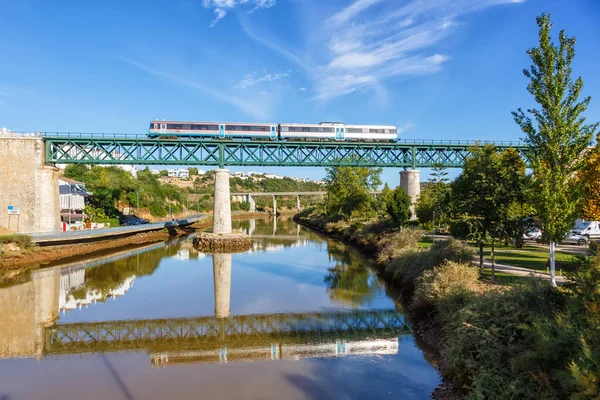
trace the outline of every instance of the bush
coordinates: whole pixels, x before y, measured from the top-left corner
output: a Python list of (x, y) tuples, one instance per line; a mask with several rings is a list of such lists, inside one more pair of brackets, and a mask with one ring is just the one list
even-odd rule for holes
[(447, 373), (457, 387), (468, 388), (471, 398), (501, 399), (512, 398), (536, 398), (543, 399), (568, 397), (568, 393), (561, 390), (558, 383), (558, 375), (552, 372), (559, 370), (565, 359), (573, 350), (574, 337), (569, 327), (563, 325), (559, 328), (560, 321), (554, 319), (555, 312), (563, 308), (565, 303), (565, 297), (547, 282), (532, 277), (528, 284), (503, 291), (490, 291), (476, 298), (465, 306), (450, 313), (440, 313), (446, 334), (444, 354), (447, 362)]
[(30, 248), (32, 243), (31, 241), (31, 237), (26, 235), (18, 234), (10, 234), (6, 235), (0, 235), (0, 244), (15, 243), (20, 249), (26, 249)]
[(416, 248), (418, 242), (425, 233), (419, 229), (407, 228), (403, 230), (387, 236), (380, 240), (378, 245), (379, 249), (377, 257), (377, 262), (381, 264), (387, 263), (391, 260), (399, 257), (408, 250)]
[(450, 261), (430, 270), (424, 271), (417, 282), (412, 302), (412, 308), (425, 307), (432, 307), (454, 296), (458, 296), (462, 299), (468, 298), (474, 292), (478, 290), (480, 286), (478, 269), (470, 263), (459, 263)]
[(386, 266), (386, 272), (392, 275), (396, 281), (407, 290), (412, 290), (415, 286), (417, 280), (425, 270), (429, 270), (448, 261), (453, 261), (459, 263), (471, 263), (473, 258), (473, 251), (465, 243), (451, 239), (435, 242), (428, 250), (416, 249), (405, 253), (403, 256), (393, 260)]

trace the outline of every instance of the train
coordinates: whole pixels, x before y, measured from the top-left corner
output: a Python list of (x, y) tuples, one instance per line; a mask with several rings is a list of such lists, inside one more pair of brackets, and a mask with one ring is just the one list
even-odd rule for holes
[(316, 124), (286, 123), (250, 123), (228, 122), (200, 122), (152, 120), (147, 135), (152, 138), (174, 139), (197, 138), (224, 140), (255, 140), (288, 141), (355, 141), (379, 143), (389, 143), (398, 141), (398, 134), (396, 126), (380, 125), (347, 125), (341, 122), (323, 122)]

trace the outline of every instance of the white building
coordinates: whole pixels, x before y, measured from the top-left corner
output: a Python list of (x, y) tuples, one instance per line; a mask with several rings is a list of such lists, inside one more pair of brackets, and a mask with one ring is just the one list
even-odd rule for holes
[(175, 178), (180, 178), (185, 179), (189, 178), (189, 171), (186, 169), (169, 169), (168, 172), (168, 177)]

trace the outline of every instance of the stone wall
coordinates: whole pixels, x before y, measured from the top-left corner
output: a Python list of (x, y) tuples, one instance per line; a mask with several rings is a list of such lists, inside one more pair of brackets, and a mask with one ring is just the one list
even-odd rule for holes
[[(16, 135), (0, 136), (0, 226), (19, 232), (47, 232), (60, 230), (60, 211), (58, 187), (58, 168), (44, 165), (45, 151), (44, 141), (38, 137), (31, 137)], [(8, 215), (7, 209), (9, 205), (20, 207), (20, 215)]]

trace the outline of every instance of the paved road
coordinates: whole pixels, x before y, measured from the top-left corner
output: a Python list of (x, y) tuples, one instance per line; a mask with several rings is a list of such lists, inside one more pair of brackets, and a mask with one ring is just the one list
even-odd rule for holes
[(76, 240), (85, 240), (104, 237), (109, 237), (126, 235), (169, 228), (189, 225), (207, 216), (209, 214), (196, 214), (183, 219), (141, 225), (129, 226), (123, 226), (112, 228), (105, 228), (101, 229), (61, 232), (33, 233), (27, 233), (31, 238), (33, 243), (44, 244), (78, 241)]

